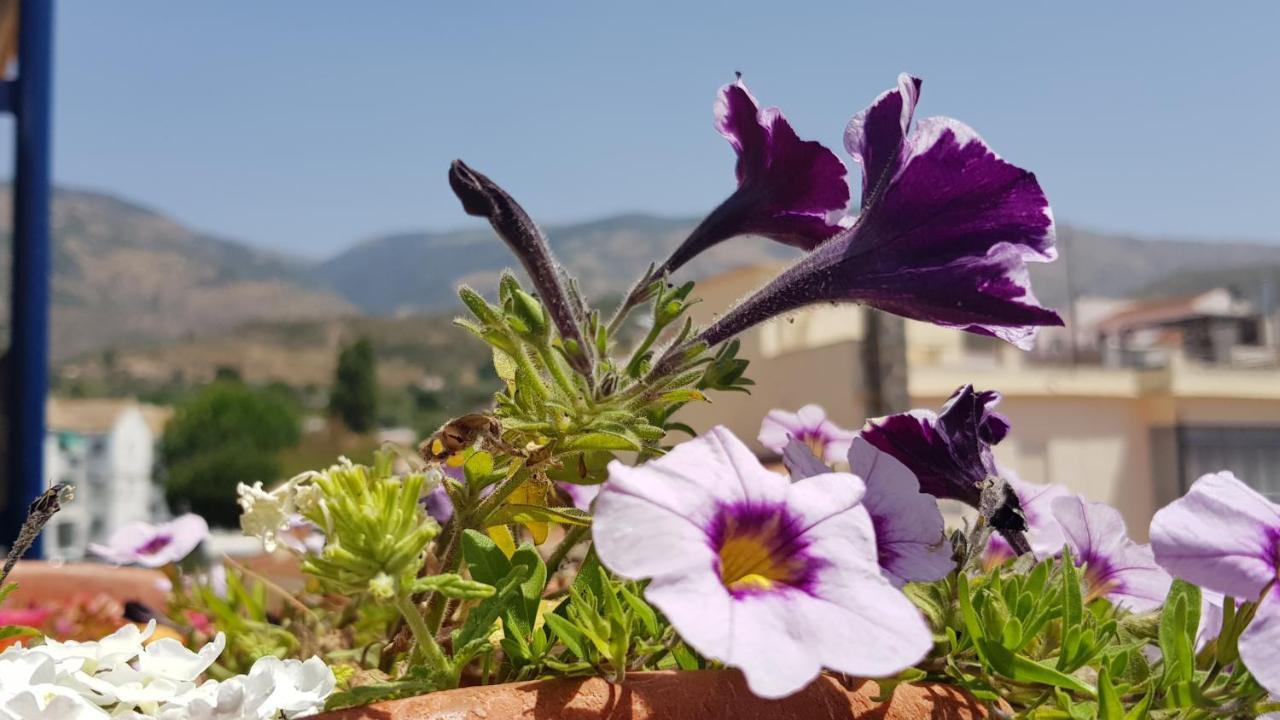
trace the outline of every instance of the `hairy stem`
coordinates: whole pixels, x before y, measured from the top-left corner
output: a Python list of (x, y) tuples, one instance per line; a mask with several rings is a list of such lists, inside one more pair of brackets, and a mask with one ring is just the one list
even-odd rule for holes
[(443, 672), (449, 670), (449, 662), (417, 607), (413, 602), (409, 593), (402, 591), (397, 593), (395, 600), (396, 606), (406, 620), (415, 640), (415, 654), (421, 653), (429, 666), (438, 671)]

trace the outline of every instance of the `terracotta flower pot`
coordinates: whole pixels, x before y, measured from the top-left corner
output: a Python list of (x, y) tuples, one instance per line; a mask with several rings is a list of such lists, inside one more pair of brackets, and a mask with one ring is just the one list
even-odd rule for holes
[(6, 601), (6, 607), (21, 607), (35, 604), (58, 603), (74, 596), (103, 594), (120, 601), (137, 600), (153, 608), (163, 609), (167, 603), (167, 593), (162, 589), (165, 576), (156, 570), (88, 563), (51, 563), (40, 561), (20, 561), (7, 580), (19, 585)]
[(719, 718), (734, 720), (814, 720), (859, 718), (881, 720), (922, 720), (927, 719), (966, 720), (988, 717), (984, 706), (960, 690), (942, 685), (900, 685), (887, 703), (874, 701), (880, 690), (874, 681), (860, 680), (848, 681), (826, 675), (800, 692), (781, 700), (761, 700), (750, 693), (741, 674), (735, 671), (700, 671), (692, 672), (652, 672), (631, 674), (624, 683), (614, 684), (600, 678), (559, 679), (465, 688), (322, 714), (316, 720), (642, 720), (705, 720)]

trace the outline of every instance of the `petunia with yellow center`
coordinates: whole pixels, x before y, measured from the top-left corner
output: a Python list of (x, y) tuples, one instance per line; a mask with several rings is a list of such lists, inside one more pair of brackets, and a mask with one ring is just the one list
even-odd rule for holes
[(718, 550), (721, 581), (729, 591), (745, 593), (776, 590), (781, 586), (794, 585), (801, 581), (806, 569), (806, 562), (787, 537), (784, 528), (785, 523), (776, 517), (759, 522), (736, 523), (731, 519), (726, 522), (722, 541)]

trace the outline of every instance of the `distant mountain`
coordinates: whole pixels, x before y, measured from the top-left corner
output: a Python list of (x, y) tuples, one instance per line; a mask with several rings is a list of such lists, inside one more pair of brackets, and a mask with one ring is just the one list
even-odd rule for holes
[[(454, 232), (411, 232), (371, 239), (319, 264), (275, 254), (188, 229), (158, 212), (105, 194), (59, 189), (53, 206), (53, 351), (60, 360), (113, 348), (181, 344), (221, 335), (251, 323), (321, 322), (358, 314), (390, 316), (456, 308), (456, 286), (465, 282), (491, 294), (499, 273), (519, 263), (481, 220)], [(1144, 238), (1100, 233), (1059, 225), (1060, 261), (1031, 267), (1035, 291), (1046, 304), (1062, 307), (1070, 294), (1117, 297), (1192, 292), (1223, 285), (1235, 287), (1256, 301), (1280, 303), (1280, 245)], [(554, 252), (592, 297), (621, 294), (644, 268), (668, 255), (696, 224), (695, 220), (632, 214), (544, 228)], [(744, 238), (725, 243), (704, 254), (680, 272), (681, 278), (696, 278), (738, 267), (793, 258), (794, 250), (757, 238)], [(8, 303), (8, 253), (0, 253), (0, 311)], [(0, 191), (0, 234), (8, 234), (10, 193)]]
[[(489, 292), (503, 269), (518, 267), (518, 261), (486, 224), (477, 221), (476, 228), (452, 232), (396, 234), (367, 241), (317, 266), (316, 277), (370, 314), (390, 314), (447, 308), (457, 304), (456, 287), (463, 282)], [(585, 292), (593, 296), (623, 293), (649, 264), (662, 261), (695, 226), (696, 221), (632, 214), (594, 221), (543, 228), (555, 255), (581, 283)], [(732, 268), (783, 259), (794, 254), (790, 249), (756, 237), (724, 244), (699, 257), (682, 271), (682, 276), (699, 277)]]
[[(53, 200), (52, 347), (56, 359), (109, 347), (120, 347), (193, 337), (255, 321), (319, 319), (355, 313), (353, 306), (335, 294), (314, 287), (305, 263), (192, 231), (157, 212), (105, 194), (58, 189)], [(9, 255), (4, 252), (0, 267), (0, 307), (5, 311), (0, 324), (7, 323)], [(0, 192), (0, 233), (10, 235), (10, 192)]]
[[(1280, 244), (1178, 239), (1160, 239), (1097, 233), (1066, 225), (1058, 225), (1059, 260), (1049, 264), (1032, 264), (1031, 269), (1033, 286), (1038, 297), (1047, 304), (1060, 307), (1066, 304), (1069, 284), (1075, 296), (1127, 297), (1187, 294), (1217, 287), (1239, 285), (1240, 289), (1259, 288), (1263, 269), (1272, 268), (1272, 277), (1280, 265)], [(1280, 293), (1279, 284), (1274, 292)]]

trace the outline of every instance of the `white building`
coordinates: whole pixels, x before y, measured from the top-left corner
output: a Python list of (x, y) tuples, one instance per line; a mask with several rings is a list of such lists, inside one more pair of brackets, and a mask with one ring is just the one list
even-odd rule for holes
[(131, 400), (50, 398), (47, 405), (47, 435), (45, 443), (45, 463), (47, 483), (66, 482), (75, 486), (76, 498), (56, 515), (45, 531), (45, 554), (50, 559), (77, 560), (84, 558), (87, 543), (102, 541), (121, 525), (138, 520), (149, 521), (165, 512), (163, 498), (154, 481), (157, 442), (171, 412), (166, 408), (138, 403)]

